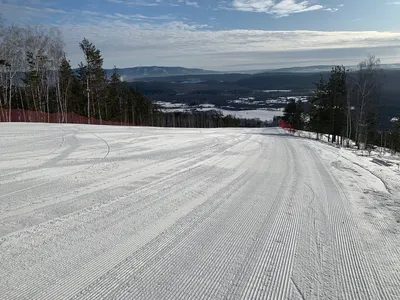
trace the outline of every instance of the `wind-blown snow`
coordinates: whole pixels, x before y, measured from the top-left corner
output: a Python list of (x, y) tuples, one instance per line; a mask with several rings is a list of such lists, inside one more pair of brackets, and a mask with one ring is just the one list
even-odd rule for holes
[(345, 299), (400, 299), (400, 247), (398, 215), (399, 182), (397, 173), (355, 155), (319, 142), (288, 135), (277, 129), (187, 129), (2, 123), (0, 129), (0, 299)]

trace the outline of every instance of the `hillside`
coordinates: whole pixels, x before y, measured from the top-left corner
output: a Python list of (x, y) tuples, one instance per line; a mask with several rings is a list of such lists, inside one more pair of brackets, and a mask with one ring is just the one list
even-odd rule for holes
[(278, 129), (188, 129), (82, 125), (6, 123), (0, 127), (2, 161), (0, 165), (0, 258), (0, 298), (9, 300), (18, 299), (286, 299), (400, 299), (398, 270), (400, 242), (398, 235), (400, 216), (398, 175), (395, 168), (383, 166), (323, 143), (291, 136)]

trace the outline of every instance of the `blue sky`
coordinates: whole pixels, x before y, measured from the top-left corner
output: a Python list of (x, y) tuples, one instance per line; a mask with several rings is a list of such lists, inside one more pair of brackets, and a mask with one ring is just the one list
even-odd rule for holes
[(195, 67), (218, 70), (246, 70), (322, 64), (339, 64), (352, 65), (362, 60), (369, 54), (376, 54), (385, 63), (400, 62), (400, 1), (369, 0), (196, 0), (49, 0), (0, 0), (0, 12), (8, 23), (39, 24), (59, 27), (64, 36), (67, 54), (74, 66), (83, 59), (78, 46), (79, 41), (84, 37), (89, 38), (102, 52), (105, 59), (105, 67), (123, 67), (153, 65)]

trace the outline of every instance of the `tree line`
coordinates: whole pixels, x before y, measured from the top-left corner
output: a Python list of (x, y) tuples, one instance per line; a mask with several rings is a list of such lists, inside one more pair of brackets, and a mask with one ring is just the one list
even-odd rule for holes
[(350, 141), (354, 141), (359, 149), (371, 148), (376, 145), (392, 149), (394, 151), (400, 151), (400, 123), (398, 119), (393, 119), (391, 128), (384, 127), (382, 118), (379, 114), (378, 109), (381, 90), (384, 83), (384, 73), (379, 59), (372, 55), (359, 64), (356, 72), (351, 72), (343, 66), (336, 66), (332, 68), (328, 78), (321, 77), (320, 81), (315, 84), (315, 88), (308, 103), (293, 100), (286, 105), (282, 119), (298, 130), (305, 130), (317, 132), (317, 140), (323, 134), (328, 135), (329, 142), (350, 146)]
[(79, 47), (82, 52), (83, 60), (78, 65), (77, 69), (73, 69), (64, 50), (65, 46), (61, 32), (56, 28), (51, 28), (39, 26), (19, 26), (15, 25), (7, 26), (0, 19), (0, 110), (2, 114), (2, 119), (11, 121), (12, 109), (18, 109), (38, 111), (50, 114), (57, 113), (61, 116), (59, 122), (68, 122), (68, 113), (72, 112), (87, 117), (99, 120), (119, 122), (125, 124), (148, 126), (197, 127), (212, 127), (261, 126), (262, 122), (236, 119), (230, 116), (223, 116), (214, 112), (180, 113), (168, 113), (162, 112), (153, 106), (152, 100), (144, 96), (133, 87), (122, 81), (115, 66), (111, 79), (107, 77), (103, 65), (103, 57), (100, 50), (92, 42), (85, 38), (79, 43)]

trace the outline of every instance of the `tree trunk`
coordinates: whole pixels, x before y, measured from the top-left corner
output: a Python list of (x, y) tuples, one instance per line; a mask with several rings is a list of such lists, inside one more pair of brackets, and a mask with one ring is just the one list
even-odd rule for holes
[(92, 105), (92, 117), (95, 118), (96, 118), (95, 113), (96, 113), (94, 100), (94, 96), (92, 95), (91, 99)]
[(102, 124), (102, 118), (101, 111), (99, 103), (98, 104), (98, 112), (99, 116), (100, 124)]
[(9, 111), (8, 122), (9, 122), (13, 121), (11, 119), (11, 113), (12, 107), (11, 109), (12, 103), (12, 80), (11, 73), (10, 71), (10, 75), (9, 90)]
[(44, 111), (43, 104), (43, 99), (42, 99), (39, 86), (38, 86), (36, 90), (37, 94), (38, 102), (40, 103), (38, 103), (40, 107), (39, 108), (40, 111)]
[(132, 103), (132, 125), (135, 125), (135, 115), (134, 106)]
[(88, 124), (90, 124), (90, 96), (89, 81), (89, 77), (87, 77), (87, 112), (88, 120)]
[(66, 121), (64, 122), (68, 123), (68, 98), (67, 100), (69, 88), (71, 82), (71, 78), (69, 78), (68, 81), (67, 87), (65, 88), (64, 95), (64, 104), (66, 117), (65, 119)]
[(26, 116), (25, 109), (23, 101), (22, 89), (23, 88), (19, 87), (19, 92), (21, 104), (22, 110), (23, 112), (24, 122), (26, 122)]
[(38, 110), (37, 107), (35, 96), (34, 91), (31, 87), (31, 89), (32, 97), (34, 106), (34, 110), (37, 111)]
[(46, 84), (46, 100), (47, 116), (47, 123), (50, 123), (50, 117), (49, 102), (49, 86), (50, 85)]
[(59, 78), (57, 78), (56, 81), (56, 95), (58, 106), (58, 110), (60, 114), (61, 112), (61, 120), (59, 119), (60, 124), (61, 123), (65, 123), (64, 108), (62, 102), (61, 92), (60, 89)]

